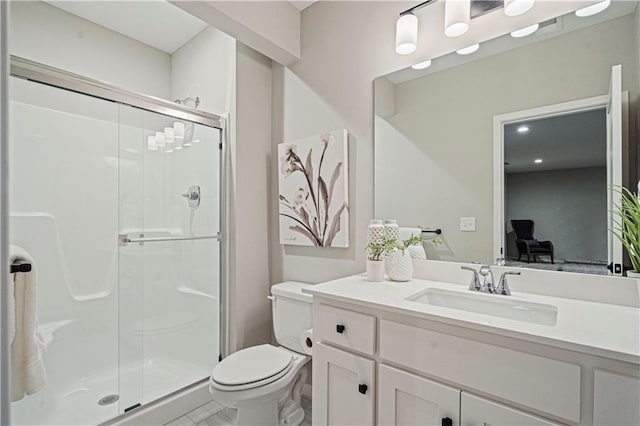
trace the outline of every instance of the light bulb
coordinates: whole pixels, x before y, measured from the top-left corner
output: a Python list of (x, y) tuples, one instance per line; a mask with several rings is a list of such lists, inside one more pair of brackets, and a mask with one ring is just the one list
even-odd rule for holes
[(156, 145), (159, 147), (163, 147), (166, 145), (165, 136), (163, 132), (156, 132), (155, 135)]
[(609, 7), (611, 0), (605, 0), (578, 10), (575, 12), (576, 16), (581, 17), (586, 17), (594, 15), (603, 11)]
[(535, 0), (504, 0), (504, 11), (507, 16), (517, 16), (525, 13), (531, 9), (534, 6)]
[(430, 59), (413, 65), (411, 65), (411, 68), (416, 70), (420, 70), (428, 68), (431, 64), (432, 62)]
[(470, 0), (446, 0), (445, 7), (445, 34), (449, 37), (458, 37), (468, 32), (470, 19)]
[(512, 37), (517, 38), (525, 37), (534, 33), (539, 29), (539, 24), (536, 23), (536, 24), (529, 26), (523, 28), (512, 32), (510, 33)]
[(148, 136), (147, 143), (147, 148), (152, 151), (157, 151), (158, 149), (158, 145), (156, 144), (156, 140), (155, 136), (151, 135), (152, 136)]
[(418, 19), (413, 13), (408, 13), (400, 16), (397, 21), (396, 26), (396, 53), (403, 55), (407, 55), (414, 52), (417, 47)]
[(479, 44), (475, 44), (458, 50), (456, 52), (461, 55), (467, 55), (476, 52), (479, 48)]
[(174, 136), (177, 140), (179, 138), (184, 138), (185, 131), (185, 127), (184, 123), (180, 122), (174, 122), (173, 126), (174, 132)]
[(165, 142), (169, 144), (174, 143), (175, 137), (174, 131), (173, 127), (166, 127), (164, 128)]

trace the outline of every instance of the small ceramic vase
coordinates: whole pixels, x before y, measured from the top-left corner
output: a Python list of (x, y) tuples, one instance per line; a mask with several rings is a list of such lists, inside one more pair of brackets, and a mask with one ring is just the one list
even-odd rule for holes
[(380, 282), (384, 281), (385, 267), (385, 260), (375, 261), (371, 260), (367, 260), (367, 280), (373, 282)]
[(403, 251), (397, 248), (387, 253), (385, 260), (385, 266), (386, 272), (390, 280), (397, 281), (408, 281), (412, 278), (413, 272), (413, 268), (411, 256), (408, 249)]

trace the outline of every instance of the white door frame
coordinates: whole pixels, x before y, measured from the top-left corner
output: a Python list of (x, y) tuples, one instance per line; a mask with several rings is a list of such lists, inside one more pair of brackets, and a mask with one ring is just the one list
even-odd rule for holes
[(493, 166), (494, 174), (493, 178), (494, 210), (493, 214), (494, 220), (494, 241), (493, 246), (494, 258), (506, 258), (505, 245), (504, 178), (504, 126), (511, 123), (570, 114), (598, 109), (606, 109), (609, 103), (609, 95), (603, 95), (583, 99), (518, 111), (494, 116), (493, 121)]

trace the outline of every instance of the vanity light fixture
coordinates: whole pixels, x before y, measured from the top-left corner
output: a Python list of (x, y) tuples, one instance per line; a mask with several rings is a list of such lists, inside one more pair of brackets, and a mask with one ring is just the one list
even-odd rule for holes
[(535, 0), (504, 0), (504, 11), (507, 16), (517, 16), (525, 13), (531, 9), (534, 6)]
[(152, 136), (148, 136), (147, 143), (147, 148), (152, 151), (157, 151), (158, 149), (158, 147), (156, 143), (156, 139), (155, 136), (151, 135)]
[(418, 22), (418, 18), (411, 12), (401, 14), (396, 23), (396, 53), (403, 55), (407, 55), (412, 53), (416, 50), (417, 46)]
[(515, 38), (518, 38), (525, 37), (534, 33), (538, 30), (540, 25), (537, 22), (536, 24), (528, 26), (518, 30), (511, 32), (510, 35)]
[(528, 126), (524, 125), (517, 127), (517, 132), (520, 133), (525, 133), (529, 131), (530, 130)]
[(544, 161), (540, 158), (537, 159), (536, 160), (535, 158), (534, 163), (539, 164), (543, 162)]
[(469, 29), (470, 17), (470, 0), (446, 0), (445, 7), (445, 35), (449, 37), (457, 37), (466, 33)]
[(413, 65), (411, 65), (411, 68), (415, 70), (420, 70), (428, 68), (431, 64), (432, 62), (430, 59)]
[(603, 11), (609, 7), (611, 3), (611, 0), (604, 0), (576, 11), (575, 15), (579, 17), (586, 17), (594, 15)]
[(461, 55), (466, 55), (471, 54), (475, 52), (479, 49), (479, 44), (475, 44), (458, 50), (456, 52)]

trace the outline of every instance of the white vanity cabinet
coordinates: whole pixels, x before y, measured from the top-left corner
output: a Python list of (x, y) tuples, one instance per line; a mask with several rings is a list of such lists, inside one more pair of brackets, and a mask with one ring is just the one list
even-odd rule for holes
[(559, 426), (559, 424), (527, 413), (499, 403), (485, 399), (463, 391), (461, 394), (460, 405), (461, 419), (460, 426), (483, 426), (487, 425), (496, 426)]
[(313, 373), (313, 392), (314, 396), (313, 425), (374, 425), (375, 394), (375, 361), (320, 343), (315, 343), (314, 348)]
[(378, 370), (378, 392), (377, 403), (378, 425), (428, 425), (439, 426), (447, 423), (451, 426), (459, 426), (460, 396), (460, 390), (427, 379), (380, 363)]
[(420, 318), (379, 307), (365, 306), (316, 296), (314, 303), (313, 426), (365, 425), (498, 426), (604, 425), (612, 426), (640, 425), (640, 410), (639, 406), (640, 380), (637, 365), (552, 347)]

